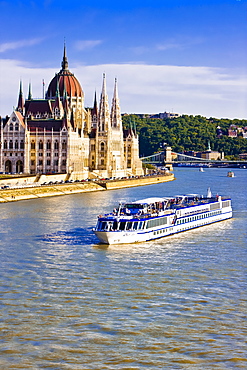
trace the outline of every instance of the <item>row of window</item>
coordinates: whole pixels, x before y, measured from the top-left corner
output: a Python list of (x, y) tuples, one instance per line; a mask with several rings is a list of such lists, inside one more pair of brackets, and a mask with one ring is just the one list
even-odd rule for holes
[(14, 131), (15, 128), (15, 131), (19, 131), (19, 124), (17, 123), (16, 122), (14, 126), (13, 123), (10, 123), (9, 126), (9, 131)]
[[(44, 148), (44, 144), (42, 140), (40, 140), (38, 144), (38, 148), (39, 150), (43, 150)], [(60, 141), (56, 140), (54, 142), (54, 150), (59, 150), (59, 142)], [(49, 139), (46, 143), (46, 150), (51, 150), (51, 142)], [(33, 140), (32, 139), (31, 145), (31, 149), (35, 150), (36, 146), (36, 142)], [(67, 144), (65, 140), (63, 140), (62, 143), (62, 149), (66, 150), (65, 149), (67, 148)]]
[[(19, 156), (24, 156), (24, 154), (23, 153), (8, 153), (8, 156), (13, 156), (13, 154), (15, 154), (15, 156), (21, 155)], [(4, 156), (7, 156), (7, 153), (4, 153)]]
[[(51, 152), (48, 152), (46, 153), (41, 152), (37, 154), (39, 155), (37, 156), (42, 157), (46, 155), (46, 157), (51, 157)], [(36, 156), (36, 152), (31, 152), (31, 157), (35, 157)], [(57, 152), (55, 152), (54, 155), (54, 157), (59, 157), (59, 153)], [(62, 157), (66, 157), (67, 155), (66, 151), (65, 153), (64, 151), (62, 154)]]
[(163, 218), (158, 218), (146, 221), (119, 221), (121, 222), (113, 221), (115, 222), (109, 221), (99, 221), (97, 226), (97, 230), (105, 231), (114, 230), (122, 230), (120, 231), (129, 230), (139, 230), (146, 229), (150, 228), (167, 224), (167, 217), (161, 217)]
[(13, 140), (9, 140), (9, 144), (7, 141), (8, 140), (4, 140), (3, 144), (3, 148), (6, 149), (24, 149), (24, 142), (22, 139), (20, 142), (17, 140), (16, 139), (14, 143)]
[[(22, 139), (20, 142), (17, 140), (16, 139), (14, 143), (13, 140), (9, 140), (9, 142), (6, 140), (4, 140), (3, 147), (5, 149), (24, 149), (24, 142)], [(40, 140), (38, 144), (38, 149), (43, 151), (44, 147), (43, 141)], [(55, 140), (54, 145), (54, 150), (59, 150), (59, 144), (58, 140)], [(48, 141), (46, 143), (46, 148), (47, 150), (51, 150), (51, 143), (52, 142)], [(67, 144), (65, 140), (62, 143), (62, 149), (65, 150), (66, 150), (67, 146)], [(36, 145), (35, 141), (32, 141), (31, 144), (31, 149), (34, 150), (35, 150)]]
[[(54, 160), (53, 163), (54, 166), (58, 166), (59, 165), (59, 161), (58, 160)], [(44, 162), (43, 160), (39, 160), (38, 163), (39, 166), (43, 166)], [(46, 160), (46, 165), (49, 166), (51, 165), (51, 160), (47, 159), (49, 160)], [(36, 162), (35, 164), (35, 160), (31, 160), (31, 166), (35, 166)], [(66, 160), (62, 160), (62, 166), (66, 166)]]
[(228, 201), (223, 201), (222, 203), (222, 207), (225, 208), (226, 207), (230, 207), (231, 205), (231, 201), (227, 200)]
[[(114, 231), (121, 230), (119, 231), (130, 230), (138, 230), (147, 229), (159, 226), (166, 225), (167, 223), (167, 217), (163, 217), (145, 221), (119, 221), (121, 222), (113, 221), (98, 221), (97, 228), (97, 230), (102, 231)], [(211, 217), (214, 216), (218, 215), (222, 212), (219, 210), (207, 213), (184, 218), (176, 221), (177, 225), (189, 223), (189, 222), (198, 220)]]
[(167, 217), (160, 217), (162, 218), (157, 218), (147, 221), (147, 227), (145, 228), (150, 228), (159, 226), (167, 224)]
[(220, 210), (216, 210), (218, 211), (215, 211), (203, 214), (193, 216), (184, 218), (182, 219), (178, 219), (176, 222), (177, 225), (184, 224), (193, 221), (199, 220), (210, 217), (217, 215), (218, 215), (222, 212)]

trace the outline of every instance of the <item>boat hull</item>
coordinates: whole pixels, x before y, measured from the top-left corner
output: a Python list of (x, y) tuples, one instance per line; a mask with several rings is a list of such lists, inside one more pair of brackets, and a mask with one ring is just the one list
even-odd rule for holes
[(197, 220), (188, 222), (185, 224), (176, 225), (172, 225), (164, 227), (156, 227), (156, 228), (139, 231), (131, 230), (127, 231), (122, 231), (118, 230), (114, 231), (103, 231), (93, 230), (95, 234), (101, 243), (110, 245), (119, 244), (125, 244), (143, 242), (161, 238), (171, 235), (208, 225), (228, 219), (232, 217), (232, 210), (229, 206), (229, 209), (226, 209), (224, 213), (219, 214), (202, 219)]

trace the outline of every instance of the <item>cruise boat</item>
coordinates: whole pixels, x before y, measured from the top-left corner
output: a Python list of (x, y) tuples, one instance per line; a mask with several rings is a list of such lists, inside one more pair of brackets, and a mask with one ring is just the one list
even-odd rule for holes
[(180, 195), (172, 197), (153, 197), (127, 203), (120, 203), (118, 207), (114, 209), (112, 213), (99, 216), (96, 227), (93, 230), (98, 239), (105, 244), (116, 244), (142, 242), (151, 240), (182, 232), (228, 219), (232, 217), (231, 199), (227, 197), (223, 197), (219, 195), (213, 196), (209, 188), (206, 196), (194, 194)]

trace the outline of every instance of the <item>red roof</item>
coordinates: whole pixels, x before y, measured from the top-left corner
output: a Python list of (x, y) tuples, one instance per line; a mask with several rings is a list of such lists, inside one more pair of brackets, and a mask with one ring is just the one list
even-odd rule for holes
[(66, 90), (68, 97), (83, 97), (84, 95), (83, 91), (79, 82), (75, 76), (68, 70), (61, 70), (51, 81), (50, 83), (46, 94), (47, 98), (55, 98), (57, 93), (57, 86), (59, 89), (59, 93), (61, 97), (64, 96), (64, 93)]

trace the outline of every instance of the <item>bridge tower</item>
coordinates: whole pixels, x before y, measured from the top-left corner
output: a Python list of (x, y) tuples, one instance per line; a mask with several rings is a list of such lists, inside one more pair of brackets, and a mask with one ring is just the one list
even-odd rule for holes
[(172, 163), (171, 164), (172, 160), (172, 148), (170, 146), (166, 146), (165, 149), (165, 158), (164, 156), (165, 166), (171, 170), (172, 172), (173, 168)]

